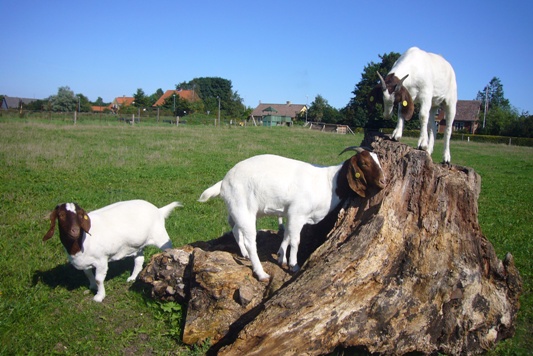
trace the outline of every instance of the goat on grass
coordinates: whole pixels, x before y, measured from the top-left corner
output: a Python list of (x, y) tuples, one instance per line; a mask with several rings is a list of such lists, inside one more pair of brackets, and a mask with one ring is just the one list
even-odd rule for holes
[[(93, 300), (100, 302), (104, 299), (105, 295), (104, 281), (108, 270), (108, 261), (117, 261), (129, 256), (135, 256), (133, 272), (127, 281), (134, 281), (142, 268), (144, 260), (143, 250), (145, 246), (154, 245), (162, 249), (172, 248), (172, 244), (165, 228), (165, 220), (175, 207), (182, 206), (177, 201), (160, 208), (144, 200), (132, 200), (119, 202), (88, 213), (75, 203), (66, 203), (57, 205), (50, 215), (50, 228), (43, 238), (43, 242), (49, 239), (54, 235), (56, 220), (58, 220), (60, 239), (67, 252), (70, 263), (77, 269), (84, 271), (90, 282), (90, 288), (98, 290)], [(94, 276), (91, 268), (96, 268)]]

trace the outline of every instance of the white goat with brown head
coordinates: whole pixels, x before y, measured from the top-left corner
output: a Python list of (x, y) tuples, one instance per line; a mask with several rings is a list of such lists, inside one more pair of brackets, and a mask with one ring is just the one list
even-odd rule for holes
[[(60, 239), (67, 252), (69, 261), (76, 269), (83, 270), (90, 282), (90, 288), (98, 290), (93, 300), (100, 302), (104, 299), (105, 295), (104, 281), (108, 270), (108, 261), (115, 261), (130, 256), (135, 256), (134, 268), (128, 281), (134, 281), (142, 268), (144, 260), (143, 250), (146, 245), (154, 245), (162, 249), (171, 248), (172, 244), (165, 228), (165, 220), (174, 208), (182, 204), (174, 202), (159, 209), (148, 201), (140, 200), (119, 202), (88, 213), (75, 203), (66, 203), (57, 205), (50, 215), (50, 228), (43, 238), (43, 242), (49, 239), (54, 235), (56, 220), (58, 221)], [(95, 276), (91, 271), (95, 267)]]
[(257, 253), (256, 240), (256, 218), (269, 215), (288, 218), (284, 236), (278, 254), (278, 262), (282, 265), (287, 263), (286, 253), (290, 242), (289, 266), (293, 272), (298, 270), (297, 255), (302, 227), (306, 224), (317, 224), (343, 200), (354, 193), (364, 198), (370, 188), (379, 190), (385, 187), (385, 178), (377, 154), (358, 148), (351, 147), (342, 152), (355, 148), (358, 153), (339, 165), (323, 167), (275, 155), (261, 155), (252, 157), (238, 163), (227, 173), (224, 179), (204, 191), (198, 200), (204, 202), (213, 197), (220, 195), (226, 203), (229, 215), (228, 219), (242, 255), (251, 259), (253, 270), (259, 280), (268, 280), (270, 276), (264, 271)]
[(383, 117), (388, 120), (392, 115), (393, 108), (398, 106), (398, 123), (392, 135), (393, 140), (398, 140), (402, 137), (404, 120), (410, 120), (414, 112), (414, 103), (420, 103), (420, 136), (418, 142), (418, 148), (432, 154), (437, 128), (435, 120), (438, 109), (442, 106), (445, 114), (446, 124), (444, 136), (444, 145), (443, 162), (449, 163), (451, 159), (449, 146), (453, 122), (455, 117), (457, 100), (457, 87), (455, 73), (451, 65), (442, 56), (424, 51), (416, 47), (412, 47), (405, 52), (394, 64), (388, 75), (384, 79), (378, 71), (380, 82), (371, 92), (369, 100), (372, 104), (379, 103), (383, 104)]

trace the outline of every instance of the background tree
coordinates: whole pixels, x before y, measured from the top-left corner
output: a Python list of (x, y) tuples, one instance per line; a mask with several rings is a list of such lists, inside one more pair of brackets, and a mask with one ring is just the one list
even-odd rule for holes
[(75, 95), (73, 91), (67, 86), (63, 86), (58, 89), (57, 95), (50, 96), (48, 100), (50, 104), (50, 110), (58, 112), (72, 112), (77, 110), (78, 103), (78, 99)]
[(483, 90), (477, 93), (476, 100), (480, 100), (482, 103), (482, 107), (485, 107), (485, 100), (487, 97), (488, 106), (488, 110), (496, 107), (501, 108), (510, 108), (510, 104), (509, 100), (505, 98), (504, 94), (503, 85), (498, 77), (493, 77), (489, 83), (485, 86)]
[(138, 88), (135, 94), (133, 95), (134, 99), (134, 103), (133, 105), (137, 107), (145, 107), (149, 106), (148, 99), (143, 90), (144, 89)]
[(105, 103), (101, 97), (98, 97), (97, 100), (92, 103), (95, 106), (105, 106), (109, 104), (110, 103)]
[(312, 103), (310, 104), (308, 114), (308, 120), (312, 121), (328, 123), (336, 123), (342, 120), (342, 117), (338, 110), (330, 105), (327, 100), (320, 95), (317, 95)]
[(81, 112), (90, 112), (91, 110), (91, 103), (88, 98), (84, 95), (80, 93), (79, 93), (75, 95), (78, 99), (78, 110)]
[(25, 110), (34, 111), (43, 111), (48, 109), (48, 105), (49, 103), (48, 99), (45, 99), (41, 100), (35, 100), (29, 103), (24, 105), (23, 107)]
[(157, 89), (155, 93), (151, 94), (147, 99), (147, 106), (153, 106), (159, 99), (164, 93), (162, 89), (160, 88), (158, 89)]
[(485, 111), (482, 115), (484, 115), (485, 126), (478, 130), (478, 134), (501, 135), (507, 135), (513, 131), (512, 127), (516, 125), (516, 121), (520, 118), (517, 110), (512, 108), (509, 100), (505, 98), (503, 86), (500, 79), (494, 76), (489, 83), (482, 90), (477, 93), (476, 100), (480, 100)]
[(199, 77), (187, 82), (183, 82), (176, 85), (176, 89), (193, 90), (195, 94), (199, 96), (203, 103), (202, 111), (209, 111), (212, 115), (217, 113), (218, 109), (218, 98), (220, 98), (221, 116), (226, 116), (234, 118), (238, 118), (245, 114), (245, 108), (242, 102), (243, 100), (237, 92), (232, 90), (232, 84), (230, 80), (225, 79), (218, 77)]
[[(401, 55), (395, 52), (390, 52), (379, 56), (380, 62), (371, 62), (366, 65), (361, 76), (361, 80), (355, 85), (355, 89), (351, 92), (354, 96), (349, 102), (341, 111), (344, 118), (344, 123), (351, 126), (360, 127), (394, 127), (397, 119), (393, 120), (382, 120), (382, 108), (380, 104), (376, 105), (375, 110), (369, 109), (367, 102), (368, 95), (374, 87), (378, 83), (379, 79), (377, 72), (384, 76), (390, 71), (394, 63)], [(418, 123), (416, 112), (412, 120), (405, 124), (407, 129), (409, 126)]]
[(524, 137), (533, 138), (533, 116), (526, 112), (521, 114), (518, 118), (512, 121), (505, 129), (504, 134), (508, 136), (519, 137)]

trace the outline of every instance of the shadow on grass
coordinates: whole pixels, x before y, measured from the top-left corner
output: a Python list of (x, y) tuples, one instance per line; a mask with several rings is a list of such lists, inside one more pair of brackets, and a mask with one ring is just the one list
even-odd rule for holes
[[(44, 271), (35, 271), (32, 280), (33, 287), (39, 283), (43, 283), (53, 288), (59, 287), (63, 287), (70, 291), (83, 287), (88, 288), (89, 282), (83, 271), (75, 269), (71, 264), (67, 263), (58, 266), (50, 270)], [(133, 257), (118, 261), (110, 262), (108, 272), (106, 276), (106, 281), (114, 278), (128, 272), (128, 277), (131, 272), (134, 264)], [(125, 278), (123, 282), (127, 282)]]

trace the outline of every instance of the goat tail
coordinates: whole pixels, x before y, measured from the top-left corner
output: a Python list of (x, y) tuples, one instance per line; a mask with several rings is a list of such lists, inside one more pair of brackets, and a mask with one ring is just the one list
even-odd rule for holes
[(203, 192), (198, 200), (200, 202), (205, 202), (211, 198), (219, 195), (221, 191), (221, 187), (222, 181), (220, 181), (215, 184)]
[(179, 202), (173, 202), (163, 207), (159, 208), (159, 210), (162, 216), (166, 219), (170, 214), (173, 210), (174, 208), (184, 206)]

